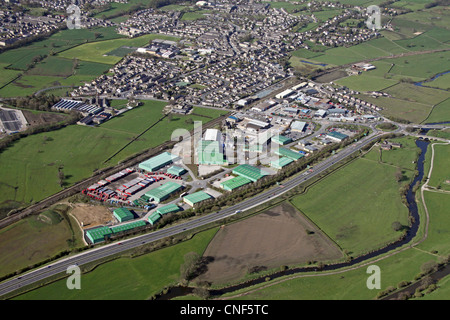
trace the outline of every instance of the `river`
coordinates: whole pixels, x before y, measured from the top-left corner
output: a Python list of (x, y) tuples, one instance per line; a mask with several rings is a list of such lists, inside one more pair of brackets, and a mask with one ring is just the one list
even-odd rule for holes
[[(406, 196), (410, 216), (412, 217), (412, 223), (410, 227), (403, 238), (385, 247), (358, 257), (348, 262), (344, 262), (336, 264), (328, 265), (323, 266), (320, 271), (329, 271), (351, 266), (373, 258), (398, 248), (410, 242), (416, 236), (420, 223), (420, 219), (417, 204), (415, 200), (415, 194), (413, 190), (416, 183), (421, 181), (424, 175), (424, 161), (429, 141), (418, 139), (415, 144), (420, 148), (421, 152), (417, 162), (417, 168), (418, 174), (413, 180), (408, 189)], [(243, 283), (220, 289), (212, 289), (208, 291), (211, 298), (218, 297), (226, 293), (232, 292), (266, 282), (267, 275), (256, 279)], [(157, 296), (157, 300), (166, 300), (181, 296), (187, 295), (192, 293), (194, 288), (182, 286), (177, 286), (170, 289), (167, 293)], [(301, 273), (319, 271), (318, 267), (299, 267), (277, 272), (269, 276), (271, 280), (288, 275), (293, 275)]]
[(450, 69), (449, 71), (447, 71), (437, 74), (429, 79), (422, 81), (414, 83), (416, 86), (427, 87), (422, 84), (424, 83), (430, 82), (438, 78), (443, 75), (450, 73)]

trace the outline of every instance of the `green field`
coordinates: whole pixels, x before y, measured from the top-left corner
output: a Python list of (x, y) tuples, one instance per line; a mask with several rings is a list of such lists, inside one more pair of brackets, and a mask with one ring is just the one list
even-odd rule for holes
[[(381, 112), (384, 116), (407, 120), (413, 123), (429, 122), (427, 123), (446, 121), (450, 112), (448, 109), (448, 100), (450, 93), (446, 91), (427, 87), (422, 87), (409, 83), (399, 83), (381, 90), (391, 95), (393, 97), (380, 97), (376, 98), (362, 94), (358, 95), (361, 99), (372, 103), (383, 108)], [(340, 84), (346, 83), (340, 80), (337, 82)]]
[(57, 33), (44, 40), (34, 42), (23, 47), (8, 50), (0, 54), (0, 63), (8, 64), (10, 69), (27, 70), (35, 57), (40, 56), (50, 56), (52, 52), (55, 54), (87, 42), (104, 40), (122, 38), (123, 36), (119, 35), (115, 32), (114, 27), (107, 27), (109, 28), (85, 29), (75, 29), (71, 30), (69, 29), (60, 31)]
[(72, 236), (74, 221), (70, 222), (65, 218), (59, 214), (57, 210), (48, 210), (38, 215), (36, 215), (22, 220), (0, 231), (0, 252), (2, 252), (0, 259), (1, 270), (0, 276), (4, 276), (8, 274), (42, 261), (55, 255), (64, 250), (70, 249), (77, 245), (80, 238), (81, 232), (76, 231), (78, 239), (75, 243), (71, 242)]
[(450, 205), (450, 194), (446, 193), (429, 191), (424, 191), (424, 198), (430, 217), (430, 221), (427, 240), (417, 247), (430, 252), (436, 250), (440, 256), (450, 255), (450, 218), (448, 214), (448, 209)]
[[(374, 150), (366, 157), (357, 160), (329, 176), (313, 186), (304, 194), (294, 197), (291, 202), (344, 250), (355, 256), (377, 248), (398, 238), (400, 234), (392, 229), (391, 225), (395, 220), (407, 226), (408, 210), (401, 200), (399, 188), (412, 178), (413, 173), (410, 169), (409, 163), (416, 159), (416, 153), (408, 148), (401, 149), (401, 154), (388, 160), (398, 162), (391, 164), (376, 161), (378, 151)], [(400, 182), (396, 181), (395, 174), (397, 170), (397, 165), (403, 168), (404, 179)]]
[(450, 97), (450, 93), (445, 91), (422, 87), (407, 83), (400, 83), (383, 90), (383, 92), (387, 93), (398, 99), (402, 100), (406, 103), (412, 102), (426, 105), (427, 106), (431, 106), (436, 105)]
[(427, 136), (437, 137), (442, 138), (449, 140), (450, 140), (450, 128), (446, 128), (448, 129), (432, 130), (428, 131)]
[(424, 86), (432, 87), (437, 88), (443, 89), (449, 91), (450, 89), (450, 74), (448, 73), (441, 76), (440, 76), (434, 80), (429, 82), (423, 83)]
[(450, 99), (448, 99), (444, 101), (433, 107), (431, 114), (428, 117), (424, 122), (427, 123), (443, 122), (447, 122), (450, 121)]
[(187, 253), (195, 252), (201, 255), (217, 231), (217, 229), (211, 229), (195, 235), (192, 239), (173, 246), (131, 259), (123, 258), (101, 265), (94, 270), (81, 276), (81, 290), (68, 290), (66, 286), (66, 280), (61, 280), (17, 297), (16, 300), (55, 300), (144, 300), (161, 291), (167, 286), (178, 283), (180, 279), (180, 267), (184, 262), (184, 257)]
[(435, 145), (434, 148), (435, 152), (434, 161), (434, 165), (432, 173), (429, 182), (429, 186), (441, 189), (450, 191), (450, 183), (446, 183), (446, 181), (450, 181), (450, 166), (448, 165), (450, 157), (450, 145)]
[(11, 70), (4, 68), (8, 66), (8, 64), (0, 64), (0, 88), (4, 87), (6, 85), (10, 82), (15, 79), (20, 75), (21, 75), (21, 72), (16, 70)]
[(107, 40), (84, 44), (58, 54), (58, 56), (69, 59), (76, 58), (80, 60), (108, 64), (116, 64), (123, 58), (119, 56), (109, 55), (107, 54), (123, 46), (136, 47), (146, 46), (152, 39), (161, 39), (177, 41), (178, 38), (164, 35), (154, 34), (146, 35), (131, 39), (128, 38), (124, 39)]
[[(372, 264), (379, 266), (381, 271), (381, 289), (367, 289), (366, 282), (369, 276), (367, 272), (367, 266), (347, 271), (343, 270), (335, 274), (317, 273), (309, 273), (301, 274), (296, 278), (274, 284), (262, 289), (250, 288), (253, 290), (247, 294), (240, 296), (236, 296), (238, 292), (225, 295), (234, 297), (233, 300), (343, 300), (370, 300), (375, 298), (378, 293), (390, 286), (396, 286), (400, 281), (411, 280), (419, 273), (421, 264), (434, 259), (430, 254), (415, 250), (407, 250), (409, 251), (397, 254), (390, 258), (375, 262)], [(241, 290), (244, 292), (250, 290)]]

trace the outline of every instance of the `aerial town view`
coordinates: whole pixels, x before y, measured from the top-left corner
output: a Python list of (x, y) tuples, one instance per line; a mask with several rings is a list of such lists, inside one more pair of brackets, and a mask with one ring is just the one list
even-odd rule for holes
[(11, 300), (145, 300), (157, 307), (160, 301), (172, 300), (173, 315), (214, 316), (252, 315), (275, 316), (270, 301), (329, 300), (450, 300), (450, 1), (444, 0), (65, 0), (0, 0), (0, 299)]

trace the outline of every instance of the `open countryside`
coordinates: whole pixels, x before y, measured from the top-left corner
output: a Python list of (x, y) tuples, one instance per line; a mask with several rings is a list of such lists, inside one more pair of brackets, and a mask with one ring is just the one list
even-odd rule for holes
[[(450, 182), (447, 162), (449, 149), (450, 97), (448, 82), (449, 68), (450, 13), (444, 1), (345, 1), (281, 2), (255, 1), (228, 2), (136, 0), (80, 3), (82, 29), (70, 29), (67, 23), (67, 1), (30, 0), (1, 3), (0, 66), (0, 214), (0, 298), (18, 300), (207, 300), (224, 299), (232, 303), (241, 300), (406, 300), (448, 299), (449, 252), (447, 234)], [(82, 290), (67, 290), (65, 269), (74, 265), (81, 268)], [(368, 265), (378, 265), (382, 271), (382, 286), (372, 290), (366, 285)], [(368, 28), (366, 9), (370, 4), (381, 6), (381, 28)]]

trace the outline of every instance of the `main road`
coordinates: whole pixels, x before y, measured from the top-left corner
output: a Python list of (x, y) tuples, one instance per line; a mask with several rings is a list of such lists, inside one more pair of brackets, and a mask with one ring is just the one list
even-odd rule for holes
[(31, 285), (37, 282), (61, 273), (66, 273), (69, 267), (74, 265), (81, 266), (115, 254), (175, 235), (233, 216), (236, 212), (245, 211), (269, 201), (303, 183), (319, 175), (338, 162), (349, 156), (375, 140), (385, 133), (374, 131), (373, 133), (350, 145), (319, 163), (312, 169), (297, 175), (285, 181), (282, 185), (278, 185), (253, 197), (236, 204), (232, 206), (216, 212), (149, 233), (119, 242), (103, 245), (76, 255), (61, 259), (51, 264), (14, 278), (0, 283), (0, 297), (12, 292), (25, 286)]

